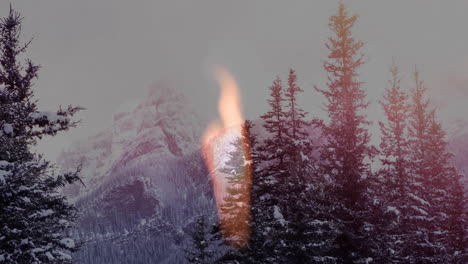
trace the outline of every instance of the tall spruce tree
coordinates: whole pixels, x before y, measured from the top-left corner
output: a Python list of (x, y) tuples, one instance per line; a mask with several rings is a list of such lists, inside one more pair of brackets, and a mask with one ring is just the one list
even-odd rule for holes
[(286, 89), (281, 88), (281, 83), (278, 77), (271, 88), (270, 111), (262, 117), (267, 134), (265, 139), (256, 150), (257, 165), (255, 166), (252, 189), (252, 236), (249, 253), (251, 263), (304, 263), (317, 262), (321, 263), (329, 261), (328, 251), (331, 247), (328, 236), (330, 232), (329, 216), (324, 205), (324, 195), (317, 195), (317, 189), (323, 194), (322, 186), (316, 182), (315, 161), (311, 160), (312, 145), (307, 130), (311, 125), (305, 119), (306, 114), (300, 107), (297, 100), (302, 90), (297, 84), (297, 78), (294, 70), (290, 70), (288, 77), (288, 85)]
[(447, 251), (449, 263), (454, 263), (459, 264), (468, 262), (468, 245), (467, 222), (468, 216), (466, 209), (467, 200), (465, 196), (464, 187), (462, 181), (464, 176), (460, 174), (452, 174), (449, 182), (448, 191), (447, 207), (446, 210), (448, 217), (446, 224), (447, 230), (447, 241), (448, 251)]
[(398, 67), (394, 65), (390, 68), (392, 78), (390, 81), (390, 87), (385, 90), (384, 101), (380, 102), (385, 114), (386, 118), (385, 122), (379, 122), (382, 137), (380, 147), (381, 160), (383, 167), (382, 172), (386, 182), (385, 186), (395, 191), (391, 194), (391, 200), (398, 199), (398, 193), (404, 193), (404, 188), (407, 182), (406, 161), (409, 150), (409, 143), (407, 137), (407, 119), (409, 115), (410, 107), (408, 100), (408, 95), (400, 88), (400, 80), (398, 74)]
[(428, 134), (430, 145), (428, 145), (427, 154), (429, 175), (428, 176), (427, 187), (428, 197), (430, 204), (430, 215), (432, 215), (433, 219), (429, 235), (429, 242), (434, 249), (431, 255), (431, 261), (435, 261), (440, 263), (449, 261), (448, 232), (447, 226), (448, 218), (447, 210), (449, 195), (449, 181), (454, 179), (452, 175), (457, 174), (456, 169), (450, 166), (450, 160), (453, 154), (446, 151), (447, 143), (445, 140), (445, 133), (442, 128), (441, 124), (437, 120), (435, 110), (432, 110), (429, 116), (430, 120)]
[(262, 115), (263, 125), (268, 135), (262, 142), (258, 142), (252, 149), (256, 154), (254, 164), (254, 173), (252, 181), (252, 235), (250, 243), (249, 258), (252, 263), (277, 262), (276, 247), (278, 242), (273, 239), (274, 232), (283, 228), (284, 222), (278, 221), (274, 216), (279, 216), (278, 212), (276, 208), (282, 195), (277, 187), (284, 180), (286, 172), (285, 160), (286, 146), (285, 114), (283, 109), (284, 99), (283, 91), (281, 80), (277, 77), (270, 88), (270, 92), (271, 97), (268, 101), (271, 109), (266, 114)]
[(284, 170), (284, 158), (286, 150), (284, 148), (286, 140), (285, 113), (283, 104), (285, 100), (284, 93), (281, 81), (279, 77), (277, 77), (270, 88), (271, 93), (270, 94), (271, 98), (267, 101), (271, 108), (268, 112), (261, 116), (261, 117), (264, 122), (263, 126), (270, 136), (266, 138), (260, 149), (266, 155), (261, 158), (263, 160), (272, 161), (268, 171), (279, 171)]
[(246, 121), (241, 127), (241, 136), (235, 139), (232, 143), (234, 150), (229, 153), (230, 157), (222, 171), (228, 175), (226, 178), (228, 184), (221, 208), (221, 221), (226, 241), (233, 247), (240, 250), (247, 246), (250, 234), (250, 192), (252, 169), (252, 162), (250, 152), (249, 132), (251, 127), (251, 121)]
[(268, 223), (262, 221), (267, 218), (267, 214), (262, 210), (270, 203), (265, 200), (268, 191), (263, 172), (259, 165), (260, 163), (260, 152), (258, 136), (254, 131), (254, 125), (252, 121), (246, 121), (244, 130), (247, 137), (248, 135), (249, 149), (247, 159), (251, 167), (250, 200), (250, 235), (249, 242), (243, 256), (243, 262), (248, 263), (264, 263), (264, 261), (268, 256), (269, 251), (265, 248), (266, 230), (269, 228)]
[(432, 175), (430, 167), (431, 162), (428, 155), (428, 148), (430, 144), (433, 144), (429, 136), (429, 131), (431, 119), (431, 112), (426, 93), (426, 89), (423, 82), (419, 77), (419, 72), (415, 70), (413, 77), (415, 86), (411, 93), (412, 105), (409, 120), (409, 129), (410, 153), (408, 167), (410, 174), (410, 179), (408, 183), (408, 206), (405, 214), (406, 218), (403, 228), (403, 232), (408, 234), (412, 238), (403, 242), (402, 246), (404, 250), (402, 253), (408, 261), (419, 263), (431, 263), (432, 258), (437, 250), (437, 246), (431, 243), (431, 233), (434, 229), (435, 218), (433, 216), (431, 209), (431, 197), (429, 188)]
[[(431, 229), (429, 235), (429, 241), (433, 249), (430, 260), (434, 262), (457, 263), (464, 253), (462, 248), (466, 248), (466, 244), (463, 244), (464, 236), (465, 231), (461, 231), (464, 224), (463, 207), (460, 207), (460, 203), (463, 203), (464, 199), (459, 192), (461, 188), (460, 175), (457, 170), (451, 163), (453, 154), (447, 150), (446, 134), (442, 127), (442, 124), (437, 120), (435, 109), (429, 114), (430, 122), (428, 131), (429, 143), (426, 154), (427, 154), (429, 175), (427, 190), (431, 207), (430, 213), (433, 218)], [(467, 260), (465, 255), (465, 262)]]
[(241, 127), (241, 136), (233, 142), (234, 149), (230, 154), (230, 158), (223, 171), (229, 175), (227, 178), (228, 183), (227, 192), (221, 209), (223, 217), (222, 222), (224, 241), (232, 247), (217, 261), (220, 263), (249, 263), (253, 262), (254, 257), (260, 249), (252, 247), (254, 239), (252, 239), (252, 200), (255, 198), (251, 189), (255, 165), (256, 165), (255, 152), (256, 139), (252, 132), (253, 124), (250, 120), (246, 120)]
[(332, 209), (341, 233), (337, 238), (335, 255), (340, 263), (356, 263), (370, 261), (372, 257), (372, 245), (369, 241), (372, 237), (373, 228), (366, 220), (369, 199), (367, 191), (371, 174), (369, 161), (374, 155), (377, 150), (369, 144), (370, 138), (367, 127), (370, 123), (362, 112), (369, 106), (366, 100), (366, 94), (362, 87), (362, 83), (358, 79), (358, 69), (364, 63), (361, 51), (364, 42), (354, 39), (351, 30), (357, 19), (357, 15), (350, 16), (344, 4), (340, 2), (337, 14), (330, 18), (329, 27), (333, 34), (328, 40), (326, 46), (330, 52), (323, 68), (329, 73), (329, 81), (326, 89), (315, 88), (326, 97), (327, 101), (325, 105), (329, 120), (323, 131), (328, 141), (324, 147), (322, 154), (323, 165), (321, 171), (334, 181), (334, 191), (330, 193), (337, 193)]
[[(375, 192), (374, 196), (379, 202), (374, 223), (379, 230), (380, 246), (379, 254), (381, 262), (402, 262), (404, 258), (401, 255), (403, 241), (407, 241), (411, 238), (403, 232), (402, 226), (408, 205), (407, 191), (409, 180), (408, 163), (410, 146), (408, 139), (408, 132), (407, 121), (410, 111), (409, 99), (407, 93), (402, 90), (400, 83), (398, 67), (394, 63), (390, 68), (391, 78), (389, 87), (385, 90), (384, 99), (381, 103), (386, 119), (379, 124), (382, 135), (380, 146), (380, 150), (382, 167), (378, 174), (377, 179), (379, 188), (375, 188)], [(379, 210), (384, 214), (378, 214)]]
[(465, 257), (462, 249), (464, 244), (464, 210), (462, 204), (465, 198), (461, 192), (460, 175), (450, 163), (453, 154), (447, 152), (447, 142), (441, 124), (436, 118), (436, 111), (430, 108), (426, 93), (426, 89), (418, 71), (414, 72), (413, 76), (415, 87), (412, 91), (411, 97), (412, 105), (407, 102), (407, 95), (401, 90), (397, 76), (397, 68), (393, 66), (391, 70), (392, 75), (391, 86), (386, 91), (382, 105), (386, 115), (386, 122), (380, 122), (382, 141), (380, 145), (382, 168), (378, 173), (380, 186), (377, 190), (375, 197), (380, 202), (381, 210), (387, 221), (378, 220), (374, 222), (380, 234), (380, 246), (387, 251), (381, 252), (379, 262), (402, 263), (454, 263), (461, 262)]
[(456, 233), (459, 234), (460, 228), (463, 224), (463, 210), (457, 206), (465, 199), (457, 194), (459, 174), (455, 168), (450, 164), (453, 154), (447, 151), (447, 142), (441, 124), (437, 119), (435, 110), (430, 108), (426, 93), (426, 89), (423, 82), (419, 76), (419, 72), (415, 70), (414, 75), (415, 87), (412, 93), (412, 109), (410, 117), (410, 140), (411, 148), (408, 166), (410, 170), (410, 179), (407, 192), (409, 199), (406, 221), (403, 227), (403, 231), (411, 235), (411, 239), (403, 243), (406, 260), (419, 263), (451, 263), (460, 256), (460, 242), (464, 240), (458, 235), (452, 236)]
[(42, 136), (53, 136), (76, 125), (70, 118), (81, 108), (69, 106), (65, 109), (60, 108), (55, 112), (42, 112), (38, 111), (32, 88), (33, 82), (37, 77), (39, 66), (34, 64), (28, 59), (24, 65), (18, 59), (27, 49), (30, 42), (24, 44), (20, 43), (21, 24), (22, 20), (21, 16), (10, 8), (9, 15), (0, 20), (0, 181), (0, 263), (71, 263), (71, 257), (69, 252), (76, 249), (74, 241), (66, 235), (66, 231), (70, 226), (75, 217), (75, 210), (59, 192), (59, 188), (78, 179), (78, 172), (61, 175), (55, 175), (52, 164), (33, 152), (32, 148)]
[(285, 120), (285, 131), (289, 141), (290, 148), (287, 152), (291, 158), (291, 162), (296, 163), (303, 159), (306, 160), (306, 156), (311, 149), (311, 145), (308, 137), (308, 133), (306, 129), (309, 125), (305, 118), (307, 114), (304, 110), (301, 109), (297, 102), (298, 97), (303, 90), (297, 85), (297, 76), (294, 70), (290, 69), (288, 77), (288, 86), (285, 91), (284, 95), (286, 103)]
[(232, 144), (234, 146), (234, 150), (229, 153), (230, 159), (225, 163), (226, 167), (221, 171), (227, 174), (226, 179), (227, 183), (226, 192), (224, 195), (223, 202), (220, 208), (221, 212), (221, 226), (222, 224), (225, 239), (228, 243), (236, 248), (239, 248), (245, 246), (247, 231), (247, 225), (244, 221), (248, 212), (247, 204), (246, 197), (247, 199), (246, 186), (244, 176), (245, 169), (244, 162), (244, 157), (241, 145), (242, 143), (242, 139), (237, 137)]
[(286, 263), (307, 263), (311, 261), (317, 250), (317, 246), (322, 242), (317, 237), (318, 226), (313, 224), (316, 219), (316, 211), (311, 184), (315, 178), (311, 175), (316, 172), (313, 169), (313, 162), (311, 159), (312, 146), (308, 131), (310, 125), (306, 120), (306, 112), (302, 110), (297, 101), (300, 95), (303, 91), (297, 84), (297, 77), (294, 70), (290, 69), (288, 76), (288, 85), (285, 91), (285, 133), (286, 140), (284, 148), (286, 149), (285, 159), (287, 170), (282, 179), (276, 187), (282, 195), (276, 208), (277, 217), (281, 212), (282, 220), (285, 223), (283, 229), (277, 232), (276, 240), (279, 241), (277, 251), (278, 255), (282, 256), (282, 261)]

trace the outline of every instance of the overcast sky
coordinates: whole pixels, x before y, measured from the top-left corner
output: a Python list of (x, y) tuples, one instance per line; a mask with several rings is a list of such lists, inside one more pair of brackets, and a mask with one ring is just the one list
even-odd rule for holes
[[(336, 12), (338, 2), (329, 0), (315, 1), (214, 1), (98, 0), (14, 0), (13, 7), (25, 17), (23, 25), (23, 39), (35, 38), (27, 54), (33, 61), (42, 65), (35, 89), (42, 110), (53, 110), (55, 106), (71, 104), (84, 106), (88, 109), (81, 114), (83, 121), (80, 127), (52, 140), (41, 143), (40, 150), (53, 158), (72, 141), (93, 134), (110, 122), (113, 112), (123, 103), (143, 97), (152, 83), (162, 81), (183, 91), (199, 114), (212, 118), (216, 115), (218, 88), (211, 75), (214, 65), (224, 65), (234, 74), (241, 87), (245, 116), (252, 119), (265, 111), (269, 85), (278, 73), (284, 80), (290, 67), (297, 70), (300, 85), (305, 91), (301, 100), (302, 106), (314, 116), (323, 116), (320, 108), (323, 98), (313, 90), (313, 85), (323, 86), (327, 78), (321, 64), (328, 54), (323, 44), (329, 35), (328, 17)], [(372, 104), (369, 113), (371, 119), (376, 120), (380, 117), (377, 102), (389, 78), (388, 68), (393, 57), (400, 66), (404, 85), (410, 89), (411, 72), (416, 64), (442, 113), (443, 120), (448, 125), (457, 118), (463, 118), (468, 109), (466, 101), (468, 94), (468, 37), (466, 33), (468, 1), (405, 1), (388, 1), (365, 0), (359, 1), (344, 1), (352, 13), (359, 14), (359, 19), (354, 30), (355, 36), (365, 42), (364, 48), (368, 61), (360, 72)], [(9, 1), (0, 0), (1, 17), (8, 14)]]

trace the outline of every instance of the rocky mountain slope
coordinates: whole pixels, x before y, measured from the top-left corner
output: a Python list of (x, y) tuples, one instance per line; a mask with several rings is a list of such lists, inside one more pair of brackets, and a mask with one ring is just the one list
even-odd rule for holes
[(163, 86), (155, 86), (150, 89), (145, 100), (134, 106), (120, 111), (114, 114), (111, 127), (95, 135), (75, 143), (59, 157), (58, 163), (64, 171), (73, 170), (79, 163), (83, 165), (82, 179), (87, 187), (76, 185), (66, 191), (69, 197), (78, 198), (90, 192), (112, 173), (122, 168), (134, 166), (141, 162), (164, 158), (175, 158), (190, 154), (198, 149), (200, 136), (203, 129), (198, 118), (189, 107), (183, 95), (177, 91)]
[(195, 217), (202, 214), (206, 215), (214, 222), (216, 218), (216, 212), (208, 174), (205, 167), (199, 144), (200, 134), (203, 130), (199, 120), (189, 107), (184, 96), (175, 90), (160, 86), (151, 88), (146, 99), (132, 107), (120, 111), (114, 115), (112, 125), (100, 133), (76, 143), (62, 154), (58, 162), (62, 170), (69, 171), (82, 164), (82, 179), (84, 184), (77, 184), (64, 189), (64, 193), (74, 201), (80, 210), (80, 216), (75, 234), (77, 240), (85, 242), (84, 247), (75, 257), (79, 263), (152, 263), (185, 263), (182, 249), (189, 247), (188, 234)]

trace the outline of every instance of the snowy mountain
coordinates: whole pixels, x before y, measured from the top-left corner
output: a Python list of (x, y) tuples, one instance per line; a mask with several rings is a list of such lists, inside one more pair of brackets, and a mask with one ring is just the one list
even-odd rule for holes
[(113, 117), (112, 125), (101, 132), (84, 140), (75, 143), (61, 155), (58, 164), (64, 171), (72, 170), (81, 164), (82, 168), (81, 178), (84, 184), (76, 184), (65, 189), (64, 193), (74, 201), (80, 211), (77, 229), (75, 235), (78, 241), (86, 242), (83, 249), (74, 256), (81, 263), (150, 263), (155, 260), (159, 263), (185, 263), (182, 249), (189, 247), (188, 231), (195, 217), (202, 214), (207, 215), (212, 221), (216, 220), (216, 212), (208, 174), (204, 164), (199, 142), (202, 129), (199, 119), (191, 110), (182, 94), (175, 90), (160, 86), (151, 88), (146, 98), (140, 102), (120, 110)]
[(110, 174), (117, 171), (121, 168), (131, 167), (143, 162), (165, 158), (181, 157), (194, 152), (199, 148), (199, 141), (202, 130), (199, 119), (189, 107), (183, 95), (178, 91), (159, 85), (151, 88), (147, 96), (142, 102), (118, 111), (114, 114), (112, 126), (95, 135), (75, 143), (67, 150), (62, 153), (57, 162), (64, 171), (73, 170), (79, 164), (83, 165), (82, 179), (87, 188), (77, 184), (66, 190), (67, 195), (73, 199), (78, 198), (94, 190)]
[[(122, 107), (113, 117), (111, 126), (93, 136), (75, 143), (61, 155), (58, 164), (63, 171), (70, 171), (82, 164), (81, 178), (84, 184), (75, 184), (65, 189), (64, 193), (74, 201), (80, 211), (80, 215), (75, 235), (78, 241), (85, 242), (84, 248), (74, 256), (81, 263), (186, 263), (182, 249), (190, 247), (189, 236), (195, 217), (202, 214), (207, 216), (213, 224), (216, 219), (216, 211), (210, 179), (203, 158), (200, 147), (201, 134), (205, 128), (201, 126), (198, 118), (191, 110), (187, 101), (178, 91), (161, 86), (151, 88), (146, 99), (129, 106)], [(232, 149), (233, 136), (228, 133), (225, 137), (213, 139), (216, 155), (222, 157)], [(265, 135), (261, 121), (257, 119), (254, 131), (261, 141)], [(316, 138), (320, 133), (314, 130), (311, 137)], [(221, 163), (227, 161), (220, 158)]]

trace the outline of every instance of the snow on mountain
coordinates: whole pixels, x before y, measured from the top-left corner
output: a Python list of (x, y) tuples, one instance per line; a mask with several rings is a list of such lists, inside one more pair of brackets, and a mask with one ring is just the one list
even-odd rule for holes
[(81, 263), (147, 263), (151, 260), (158, 260), (162, 263), (186, 263), (180, 249), (189, 247), (187, 229), (195, 217), (202, 214), (215, 221), (216, 212), (210, 180), (200, 149), (200, 137), (203, 130), (200, 120), (190, 108), (184, 96), (176, 90), (159, 85), (152, 87), (145, 99), (120, 107), (114, 115), (110, 126), (97, 134), (75, 143), (61, 155), (57, 162), (63, 171), (75, 170), (77, 166), (82, 165), (81, 178), (84, 184), (76, 184), (66, 188), (62, 191), (74, 201), (80, 213), (75, 234), (76, 240), (86, 242), (83, 250), (79, 251), (75, 257)]
[(121, 168), (132, 166), (141, 162), (163, 158), (180, 157), (193, 152), (199, 148), (199, 141), (202, 128), (199, 119), (189, 107), (185, 98), (181, 93), (173, 89), (159, 85), (151, 88), (146, 98), (140, 102), (122, 107), (114, 114), (111, 127), (104, 130), (99, 133), (75, 143), (59, 157), (57, 163), (65, 171), (71, 171), (81, 164), (82, 170), (81, 176), (86, 188), (79, 184), (69, 187), (65, 191), (70, 198), (75, 199), (95, 189), (111, 172)]

